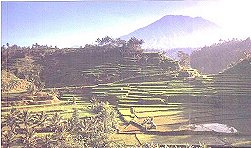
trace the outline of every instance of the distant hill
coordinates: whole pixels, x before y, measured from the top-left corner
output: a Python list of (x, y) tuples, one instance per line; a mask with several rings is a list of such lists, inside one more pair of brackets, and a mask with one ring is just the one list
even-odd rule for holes
[(251, 42), (250, 38), (245, 39), (247, 40), (240, 40), (234, 39), (230, 41), (221, 41), (208, 47), (204, 47), (197, 51), (194, 51), (191, 55), (191, 67), (197, 69), (203, 73), (216, 74), (223, 71), (239, 62), (241, 59), (245, 59), (247, 56), (251, 54)]
[(222, 73), (227, 74), (234, 74), (247, 75), (251, 76), (251, 57), (247, 58), (243, 60), (242, 60), (233, 66), (227, 69)]
[(142, 48), (155, 49), (164, 49), (179, 48), (196, 47), (203, 46), (206, 44), (211, 43), (217, 38), (218, 40), (217, 34), (220, 28), (214, 23), (202, 18), (203, 17), (197, 17), (193, 18), (188, 16), (176, 15), (167, 15), (147, 26), (139, 29), (120, 38), (124, 39), (128, 39), (133, 36), (137, 38), (143, 39), (145, 42)]

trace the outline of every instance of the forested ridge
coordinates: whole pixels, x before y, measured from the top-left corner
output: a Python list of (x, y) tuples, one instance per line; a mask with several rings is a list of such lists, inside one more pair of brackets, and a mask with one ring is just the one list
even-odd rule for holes
[(219, 43), (216, 43), (210, 46), (206, 46), (200, 49), (201, 50), (194, 51), (191, 55), (191, 67), (197, 69), (202, 72), (204, 73), (211, 74), (216, 74), (223, 71), (228, 68), (229, 68), (237, 63), (242, 59), (242, 60), (248, 57), (251, 53), (251, 41), (249, 37), (245, 40), (239, 40), (234, 38), (234, 39), (227, 41), (220, 40)]
[[(179, 68), (178, 63), (160, 54), (156, 53), (144, 53), (141, 47), (144, 41), (133, 37), (127, 41), (119, 39), (114, 39), (107, 36), (106, 37), (97, 39), (95, 44), (87, 44), (83, 47), (75, 48), (64, 48), (60, 49), (56, 47), (34, 44), (30, 47), (20, 47), (16, 45), (8, 45), (2, 47), (2, 69), (11, 72), (20, 78), (25, 79), (33, 83), (37, 86), (37, 89), (43, 88), (44, 86), (49, 87), (74, 86), (92, 85), (93, 84), (113, 82), (132, 76), (139, 74), (137, 71), (128, 71), (124, 66), (127, 64), (134, 64), (139, 71), (150, 64), (157, 64), (160, 68), (168, 70), (178, 70)], [(108, 69), (97, 68), (101, 64), (106, 64), (109, 68)]]

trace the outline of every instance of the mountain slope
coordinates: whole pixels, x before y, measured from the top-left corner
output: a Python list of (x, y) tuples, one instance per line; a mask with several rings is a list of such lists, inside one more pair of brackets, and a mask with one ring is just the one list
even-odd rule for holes
[(232, 67), (228, 69), (227, 69), (222, 73), (225, 74), (231, 74), (246, 75), (251, 76), (251, 57), (247, 58), (239, 62)]
[(201, 49), (192, 53), (190, 58), (191, 60), (191, 67), (197, 69), (202, 72), (204, 73), (211, 74), (216, 74), (223, 71), (232, 65), (239, 62), (240, 59), (245, 59), (250, 53), (251, 55), (251, 42), (250, 38), (245, 39), (247, 40), (238, 40), (234, 39), (230, 41), (222, 41), (218, 43), (216, 43), (210, 46), (201, 48)]
[(194, 47), (203, 46), (207, 43), (212, 41), (219, 32), (219, 27), (214, 23), (199, 17), (191, 18), (193, 17), (178, 15), (167, 15), (147, 26), (139, 29), (127, 35), (120, 37), (123, 39), (128, 39), (133, 36), (137, 38), (143, 39), (145, 41), (144, 48), (164, 49), (171, 48), (175, 48)]

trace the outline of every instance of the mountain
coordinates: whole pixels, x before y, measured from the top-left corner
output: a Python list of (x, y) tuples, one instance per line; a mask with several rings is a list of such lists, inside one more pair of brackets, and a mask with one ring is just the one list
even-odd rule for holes
[(219, 40), (218, 34), (220, 33), (220, 28), (214, 23), (202, 18), (203, 17), (197, 17), (193, 18), (189, 16), (175, 15), (167, 15), (147, 26), (139, 29), (120, 38), (124, 39), (128, 39), (134, 36), (134, 37), (142, 39), (145, 41), (143, 48), (150, 49), (163, 49), (180, 48), (184, 48), (191, 47), (191, 48), (203, 46), (212, 42)]

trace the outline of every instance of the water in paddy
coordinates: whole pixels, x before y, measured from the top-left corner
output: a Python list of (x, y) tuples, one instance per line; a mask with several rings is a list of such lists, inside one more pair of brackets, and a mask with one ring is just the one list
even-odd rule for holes
[(251, 101), (250, 97), (236, 96), (223, 96), (219, 97), (218, 95), (217, 97), (211, 96), (213, 97), (208, 97), (197, 99), (199, 98), (188, 98), (190, 99), (194, 99), (197, 101), (192, 101), (188, 103), (183, 103), (182, 106), (184, 106), (184, 116), (189, 119), (189, 124), (197, 124), (214, 123), (218, 123), (227, 125), (235, 128), (238, 132), (243, 133), (251, 133), (251, 128), (250, 130), (251, 124)]
[(240, 139), (251, 141), (251, 83), (251, 77), (243, 75), (215, 75), (192, 79), (180, 78), (176, 78), (169, 80), (160, 81), (140, 82), (135, 83), (131, 82), (100, 84), (93, 88), (87, 93), (85, 93), (86, 97), (82, 97), (83, 101), (89, 102), (90, 96), (94, 95), (101, 100), (107, 100), (119, 110), (123, 116), (130, 119), (129, 113), (130, 107), (134, 107), (139, 117), (143, 118), (149, 116), (169, 118), (171, 116), (175, 116), (185, 120), (181, 122), (169, 124), (165, 125), (174, 129), (178, 129), (183, 126), (191, 124), (207, 124), (214, 123), (226, 125), (230, 127), (234, 127), (241, 135), (228, 138), (228, 142), (231, 143)]
[[(119, 108), (128, 108), (133, 107), (137, 110), (137, 107), (152, 108), (161, 108), (172, 109), (169, 104), (173, 104), (177, 106), (174, 110), (179, 111), (179, 115), (190, 120), (187, 124), (216, 123), (226, 124), (234, 127), (241, 132), (249, 132), (251, 125), (251, 77), (246, 75), (220, 75), (215, 75), (198, 78), (195, 79), (177, 78), (167, 81), (149, 82), (140, 82), (134, 83), (130, 82), (126, 83), (127, 82), (112, 84), (102, 84), (92, 89), (92, 93), (101, 99), (108, 98), (112, 96), (116, 96), (116, 100), (111, 102)], [(154, 116), (154, 112), (150, 115)]]

